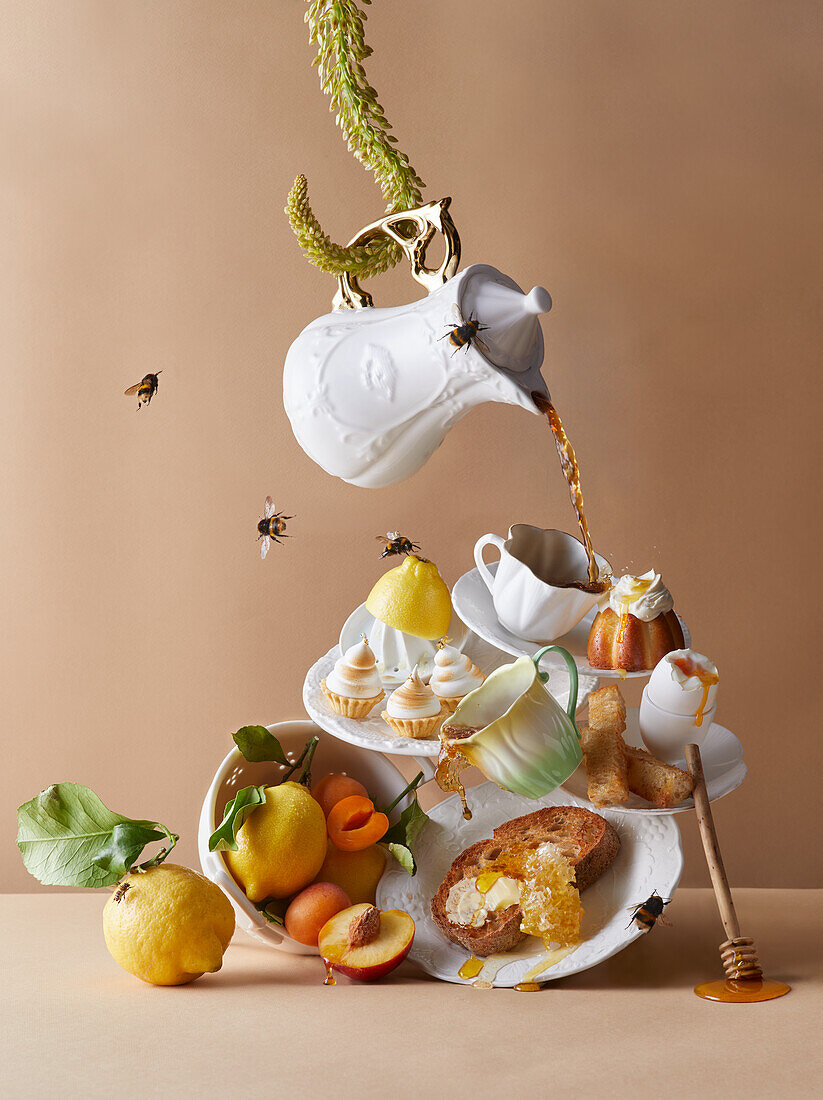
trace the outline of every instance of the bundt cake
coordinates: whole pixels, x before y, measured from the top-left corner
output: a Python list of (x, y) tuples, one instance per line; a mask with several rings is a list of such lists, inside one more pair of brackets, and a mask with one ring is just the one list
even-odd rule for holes
[(587, 649), (588, 661), (593, 668), (608, 669), (622, 669), (628, 672), (650, 670), (668, 653), (684, 646), (684, 637), (680, 623), (674, 611), (670, 610), (647, 622), (640, 619), (629, 613), (624, 616), (616, 614), (611, 607), (606, 607), (597, 614), (590, 630)]
[(629, 672), (651, 670), (668, 653), (685, 645), (681, 625), (673, 609), (673, 600), (659, 574), (652, 570), (640, 576), (624, 575), (613, 583), (608, 595), (608, 605), (601, 608), (592, 625), (588, 639), (587, 654), (590, 666), (602, 669), (621, 669)]

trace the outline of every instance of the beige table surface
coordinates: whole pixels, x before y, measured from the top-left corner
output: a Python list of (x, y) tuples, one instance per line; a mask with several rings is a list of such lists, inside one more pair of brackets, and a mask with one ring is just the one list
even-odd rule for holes
[(590, 1096), (627, 1097), (812, 1096), (822, 1091), (821, 1042), (823, 987), (820, 944), (823, 891), (737, 890), (736, 897), (743, 932), (754, 936), (768, 974), (788, 980), (795, 987), (789, 996), (770, 1003), (741, 1006), (707, 1003), (692, 995), (696, 981), (720, 974), (716, 946), (723, 937), (709, 890), (681, 890), (667, 912), (671, 922), (598, 967), (532, 994), (463, 988), (429, 979), (408, 962), (381, 984), (323, 986), (319, 960), (289, 956), (237, 934), (220, 973), (179, 988), (152, 988), (119, 970), (105, 950), (100, 923), (104, 893), (0, 895), (0, 924), (5, 957), (0, 978), (0, 1096), (17, 1097), (336, 1097), (344, 1098)]

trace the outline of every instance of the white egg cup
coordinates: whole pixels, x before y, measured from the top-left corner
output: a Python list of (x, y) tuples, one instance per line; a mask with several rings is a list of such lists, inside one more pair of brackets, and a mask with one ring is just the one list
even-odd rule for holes
[(675, 763), (684, 759), (685, 746), (690, 743), (701, 746), (706, 739), (713, 722), (716, 711), (716, 704), (703, 712), (701, 724), (697, 726), (694, 714), (677, 713), (661, 708), (648, 697), (648, 684), (643, 690), (639, 715), (641, 737), (648, 751), (659, 759), (669, 763)]

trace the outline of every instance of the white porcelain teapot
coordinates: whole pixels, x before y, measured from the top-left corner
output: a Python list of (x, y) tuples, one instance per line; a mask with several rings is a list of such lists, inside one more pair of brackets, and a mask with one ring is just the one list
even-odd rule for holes
[[(487, 400), (512, 404), (537, 413), (532, 394), (549, 395), (540, 371), (544, 349), (538, 316), (551, 308), (551, 296), (540, 286), (525, 294), (512, 279), (491, 266), (476, 263), (458, 274), (460, 243), (445, 200), (393, 214), (363, 229), (350, 244), (363, 245), (382, 233), (394, 239), (411, 261), (413, 277), (430, 291), (425, 299), (400, 307), (374, 308), (370, 295), (349, 275), (341, 276), (332, 312), (311, 322), (290, 346), (284, 369), (284, 404), (296, 439), (307, 454), (329, 473), (357, 486), (377, 488), (394, 484), (419, 470), (455, 423), (471, 409)], [(445, 237), (446, 255), (438, 268), (425, 267), (426, 248), (438, 231)], [(472, 319), (479, 321), (482, 332), (458, 347), (448, 338), (453, 329)]]

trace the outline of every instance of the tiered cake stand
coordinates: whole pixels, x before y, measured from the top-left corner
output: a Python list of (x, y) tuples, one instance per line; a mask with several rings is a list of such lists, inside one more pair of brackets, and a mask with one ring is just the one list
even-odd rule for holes
[[(411, 956), (425, 971), (442, 980), (464, 984), (459, 972), (467, 952), (443, 938), (430, 916), (429, 901), (454, 857), (473, 842), (490, 834), (499, 822), (548, 805), (571, 804), (589, 807), (585, 770), (582, 765), (561, 789), (535, 801), (520, 798), (488, 782), (468, 789), (473, 818), (464, 822), (456, 795), (437, 803), (416, 842), (419, 871), (413, 879), (398, 865), (388, 867), (377, 890), (380, 908), (401, 908), (413, 914), (417, 929)], [(538, 976), (541, 983), (578, 973), (608, 958), (644, 934), (631, 919), (631, 910), (654, 891), (669, 899), (679, 882), (683, 864), (682, 847), (674, 815), (694, 807), (692, 799), (670, 809), (658, 809), (634, 795), (627, 804), (598, 811), (615, 825), (621, 838), (621, 863), (585, 893), (586, 939), (579, 947)], [(305, 709), (318, 726), (341, 740), (368, 750), (415, 759), (426, 780), (433, 778), (440, 740), (415, 740), (396, 737), (382, 718), (383, 702), (363, 722), (347, 719), (333, 711), (320, 686), (342, 652), (338, 643), (319, 659), (306, 674), (303, 695)], [(470, 630), (462, 649), (487, 675), (513, 657), (533, 654), (539, 645), (511, 634), (498, 621), (490, 595), (476, 568), (462, 576), (452, 591), (453, 609)], [(728, 730), (714, 722), (701, 749), (710, 800), (720, 798), (740, 785), (747, 774), (739, 740)], [(510, 987), (526, 982), (542, 952), (538, 941), (526, 941), (520, 950), (487, 961), (480, 975), (481, 984)], [(648, 678), (649, 672), (623, 674), (591, 668), (585, 657), (591, 614), (566, 637), (555, 640), (573, 654), (580, 676), (578, 707), (582, 708), (600, 679)], [(549, 673), (548, 688), (564, 708), (568, 700), (569, 681), (563, 662), (550, 653), (540, 667)], [(626, 742), (642, 747), (636, 708), (627, 713)], [(688, 629), (682, 622), (686, 647), (692, 643)], [(387, 695), (395, 684), (385, 683)]]

